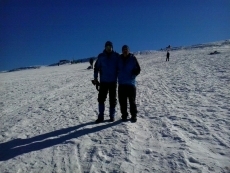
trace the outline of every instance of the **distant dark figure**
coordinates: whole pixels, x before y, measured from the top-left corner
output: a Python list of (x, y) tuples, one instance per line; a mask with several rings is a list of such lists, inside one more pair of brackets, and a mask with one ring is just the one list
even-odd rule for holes
[(91, 59), (89, 61), (91, 68), (93, 68), (93, 62), (94, 62), (93, 58), (89, 58)]
[(212, 52), (208, 55), (211, 55), (220, 54), (220, 52), (216, 51)]
[(90, 66), (88, 66), (87, 69), (88, 70), (92, 69), (92, 67)]
[(166, 56), (166, 61), (169, 61), (170, 54), (168, 50)]
[(168, 49), (172, 48), (171, 47), (171, 45), (169, 45), (165, 48)]

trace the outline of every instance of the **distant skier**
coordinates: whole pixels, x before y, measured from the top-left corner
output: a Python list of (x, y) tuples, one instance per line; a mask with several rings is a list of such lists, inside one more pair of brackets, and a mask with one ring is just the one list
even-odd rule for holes
[[(117, 102), (116, 96), (117, 82), (117, 63), (119, 56), (119, 54), (113, 51), (113, 46), (112, 42), (108, 41), (105, 44), (105, 48), (103, 52), (99, 54), (97, 60), (94, 65), (94, 80), (92, 81), (94, 85), (98, 86), (98, 84), (100, 85), (99, 90), (98, 99), (99, 105), (98, 103), (99, 113), (98, 118), (95, 123), (99, 123), (104, 121), (105, 100), (109, 91), (109, 102), (110, 106), (109, 110), (110, 122), (113, 122), (115, 119), (115, 109)], [(100, 75), (100, 82), (99, 84), (98, 77), (98, 72)]]
[(93, 62), (94, 62), (93, 58), (90, 58), (89, 62), (90, 64), (92, 70), (93, 68)]
[(172, 49), (171, 48), (171, 45), (169, 45), (165, 48), (168, 50)]
[(135, 79), (138, 74), (139, 76), (140, 70), (141, 70), (138, 62), (135, 56), (129, 52), (129, 47), (125, 44), (122, 48), (122, 53), (120, 56), (118, 63), (118, 85), (119, 83), (118, 90), (118, 95), (122, 117), (122, 121), (126, 121), (128, 116), (127, 107), (127, 99), (129, 100), (131, 119), (132, 123), (137, 121), (137, 108), (135, 98), (136, 100), (136, 92)]
[(166, 56), (166, 61), (169, 61), (170, 54), (168, 50)]

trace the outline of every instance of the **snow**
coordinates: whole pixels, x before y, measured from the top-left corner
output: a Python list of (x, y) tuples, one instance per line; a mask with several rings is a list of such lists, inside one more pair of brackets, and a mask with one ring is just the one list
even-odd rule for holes
[[(31, 172), (35, 173), (64, 172), (90, 173), (123, 172), (131, 173), (150, 172), (187, 172), (230, 172), (230, 41), (214, 42), (205, 46), (201, 45), (171, 51), (169, 62), (165, 62), (166, 51), (148, 51), (151, 53), (137, 55), (142, 71), (137, 78), (137, 95), (138, 119), (136, 123), (120, 121), (120, 109), (118, 103), (116, 121), (112, 123), (108, 121), (109, 117), (108, 112), (109, 103), (107, 98), (105, 114), (106, 122), (98, 124), (94, 123), (98, 115), (97, 102), (97, 91), (91, 83), (93, 75), (93, 70), (85, 70), (90, 64), (84, 63), (54, 67), (50, 67), (7, 73), (0, 73), (0, 164), (0, 172), (19, 173)], [(216, 55), (208, 55), (215, 50), (221, 53)]]

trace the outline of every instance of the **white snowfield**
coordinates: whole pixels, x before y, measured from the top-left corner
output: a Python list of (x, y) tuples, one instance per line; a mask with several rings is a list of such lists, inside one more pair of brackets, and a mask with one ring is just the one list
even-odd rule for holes
[[(137, 96), (138, 118), (136, 123), (120, 121), (120, 109), (118, 103), (116, 121), (112, 123), (108, 121), (109, 117), (109, 102), (107, 97), (105, 115), (105, 123), (95, 124), (98, 112), (97, 103), (98, 92), (92, 84), (93, 70), (86, 70), (90, 63), (51, 67), (7, 73), (0, 73), (0, 173), (7, 173), (146, 173), (195, 173), (199, 172), (206, 173), (230, 173), (230, 40), (190, 47), (186, 47), (176, 50), (170, 51), (170, 61), (165, 63), (166, 51), (152, 51), (148, 54), (137, 55), (141, 68), (141, 72), (137, 79)], [(208, 55), (217, 50), (220, 54)]]

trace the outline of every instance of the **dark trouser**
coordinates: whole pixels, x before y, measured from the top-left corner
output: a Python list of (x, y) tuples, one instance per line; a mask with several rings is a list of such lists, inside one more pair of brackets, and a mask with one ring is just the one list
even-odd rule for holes
[(169, 57), (168, 58), (167, 56), (166, 61), (169, 61)]
[(137, 111), (136, 102), (135, 104), (136, 94), (136, 87), (131, 85), (119, 85), (118, 90), (118, 94), (120, 106), (122, 116), (128, 116), (127, 107), (127, 99), (129, 99), (130, 108), (130, 112), (132, 116), (132, 117), (136, 117)]
[(98, 96), (99, 108), (99, 117), (103, 117), (104, 115), (104, 103), (106, 100), (108, 92), (109, 92), (109, 96), (110, 110), (110, 117), (113, 117), (115, 113), (115, 108), (117, 103), (116, 92), (117, 87), (117, 83), (102, 83), (104, 82), (100, 83), (100, 87)]

